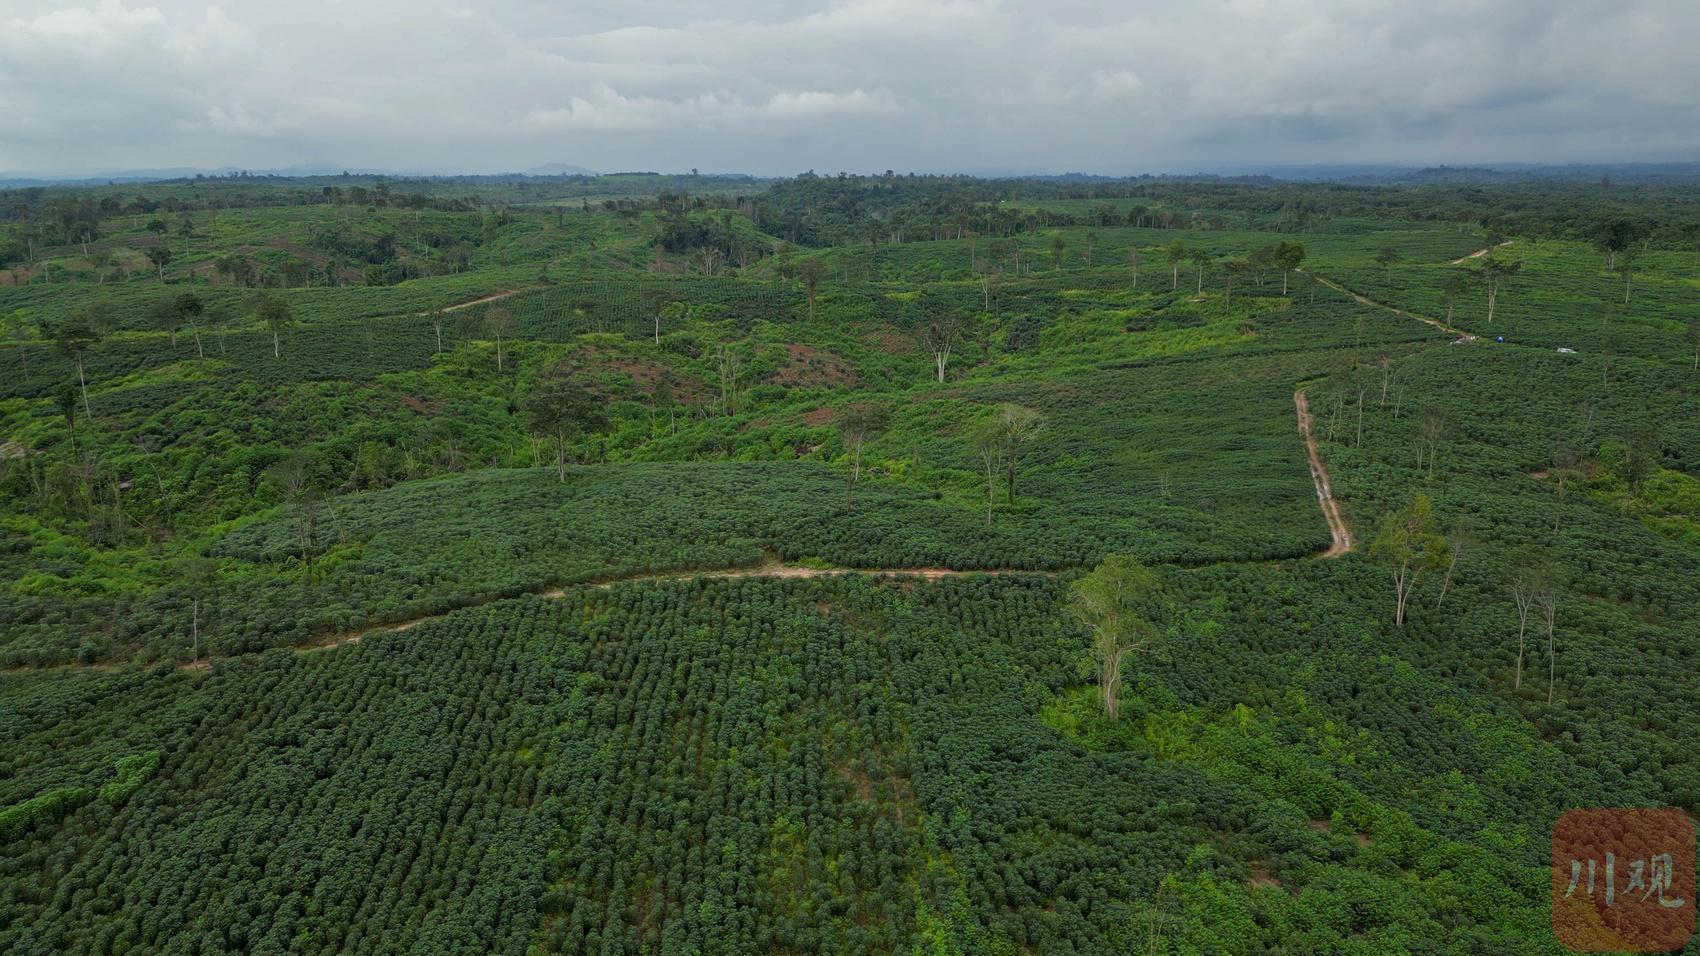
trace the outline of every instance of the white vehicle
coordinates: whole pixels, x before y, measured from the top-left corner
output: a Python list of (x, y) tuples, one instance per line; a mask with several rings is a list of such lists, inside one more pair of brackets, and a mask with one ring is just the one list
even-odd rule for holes
[(1576, 350), (1566, 347), (1560, 347), (1555, 350), (1561, 354), (1577, 354)]

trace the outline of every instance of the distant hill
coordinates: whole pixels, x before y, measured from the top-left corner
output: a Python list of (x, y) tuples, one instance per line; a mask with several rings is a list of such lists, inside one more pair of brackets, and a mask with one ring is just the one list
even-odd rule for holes
[(1496, 164), (1489, 166), (1437, 166), (1414, 170), (1346, 177), (1342, 181), (1378, 185), (1464, 184), (1500, 184), (1539, 181), (1557, 182), (1610, 183), (1645, 185), (1682, 185), (1700, 182), (1700, 163), (1674, 162), (1670, 163), (1619, 163), (1550, 165), (1534, 164)]
[(593, 170), (580, 166), (564, 163), (549, 163), (525, 170), (524, 174), (530, 176), (595, 176), (599, 174)]
[(331, 164), (315, 163), (259, 170), (243, 170), (234, 166), (211, 167), (184, 167), (83, 171), (0, 171), (0, 188), (17, 188), (29, 186), (159, 182), (192, 179), (199, 177), (212, 178), (230, 177), (245, 172), (250, 176), (288, 177), (292, 178), (335, 175), (350, 168)]
[(188, 168), (173, 168), (77, 172), (28, 171), (0, 172), (0, 188), (116, 182), (148, 182), (189, 178), (199, 174), (210, 176), (226, 176), (238, 171), (232, 167), (214, 169)]

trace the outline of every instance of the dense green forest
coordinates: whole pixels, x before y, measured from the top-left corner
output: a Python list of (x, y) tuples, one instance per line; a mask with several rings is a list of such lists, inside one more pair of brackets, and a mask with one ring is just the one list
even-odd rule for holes
[(804, 175), (782, 180), (633, 173), (599, 177), (236, 177), (0, 191), (0, 949), (6, 952), (1069, 953), (1551, 953), (1550, 832), (1560, 813), (1585, 806), (1700, 807), (1700, 508), (1700, 202), (1681, 184), (1516, 180), (1367, 185), (1261, 179)]

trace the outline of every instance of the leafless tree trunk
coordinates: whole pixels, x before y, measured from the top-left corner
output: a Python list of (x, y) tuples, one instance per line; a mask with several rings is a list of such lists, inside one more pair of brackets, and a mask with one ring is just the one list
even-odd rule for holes
[(998, 476), (1001, 469), (1000, 452), (997, 446), (991, 443), (986, 443), (979, 448), (987, 481), (986, 521), (987, 527), (993, 527), (993, 510)]
[(1357, 386), (1357, 416), (1356, 435), (1354, 447), (1361, 447), (1363, 439), (1364, 408), (1367, 386), (1360, 380)]
[(1518, 633), (1518, 650), (1514, 683), (1514, 690), (1520, 690), (1526, 646), (1526, 626), (1528, 617), (1535, 601), (1535, 592), (1527, 578), (1520, 577), (1513, 581), (1513, 597), (1517, 611), (1519, 624)]
[(90, 409), (82, 354), (79, 352), (76, 356), (76, 361), (82, 398), (85, 409), (85, 416), (92, 419), (92, 412)]
[(1555, 618), (1557, 602), (1556, 590), (1548, 589), (1539, 594), (1539, 602), (1548, 638), (1549, 670), (1549, 682), (1547, 698), (1547, 704), (1551, 705), (1554, 699), (1555, 677), (1556, 666), (1555, 627)]
[(1396, 589), (1396, 626), (1402, 627), (1405, 622), (1406, 611), (1409, 600), (1420, 573), (1417, 569), (1406, 566), (1398, 569), (1394, 573)]

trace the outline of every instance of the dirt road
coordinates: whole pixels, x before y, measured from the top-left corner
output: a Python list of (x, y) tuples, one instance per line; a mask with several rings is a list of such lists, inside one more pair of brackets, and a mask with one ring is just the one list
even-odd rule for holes
[(1312, 422), (1305, 391), (1301, 389), (1294, 392), (1293, 397), (1297, 413), (1298, 427), (1304, 443), (1319, 504), (1330, 530), (1332, 546), (1318, 557), (1331, 559), (1352, 551), (1354, 544), (1350, 528), (1332, 494), (1330, 477), (1320, 455), (1318, 444), (1313, 433)]

